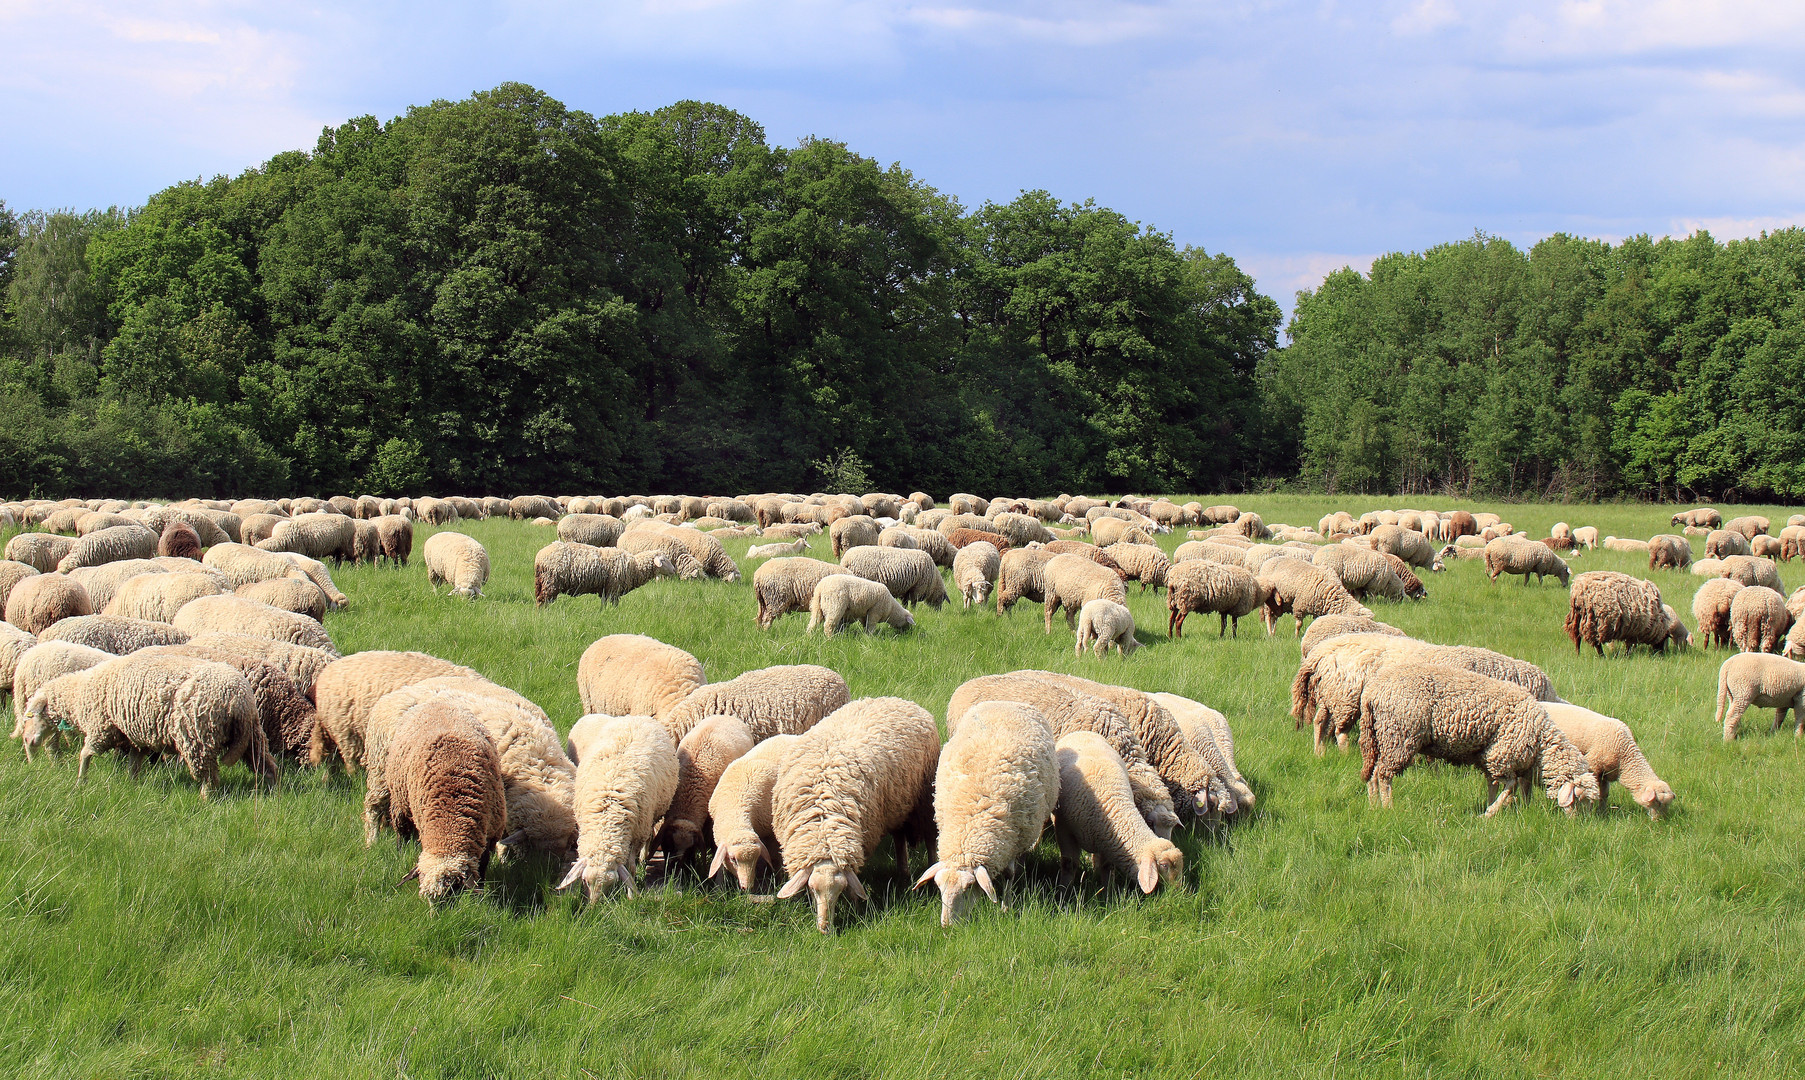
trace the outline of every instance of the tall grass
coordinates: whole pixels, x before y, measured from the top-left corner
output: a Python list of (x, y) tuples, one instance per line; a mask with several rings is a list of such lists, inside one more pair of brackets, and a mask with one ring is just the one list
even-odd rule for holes
[[(904, 890), (880, 850), (869, 906), (843, 904), (838, 935), (818, 936), (806, 903), (762, 903), (687, 879), (592, 906), (548, 888), (556, 867), (541, 859), (493, 870), (488, 890), (435, 913), (399, 880), (414, 854), (388, 840), (362, 847), (357, 783), (295, 770), (266, 795), (237, 767), (207, 805), (183, 772), (100, 759), (78, 787), (69, 758), (27, 765), (16, 749), (0, 756), (0, 1002), (5, 1070), (18, 1076), (948, 1076), (1475, 1075), (1793, 1076), (1804, 1058), (1805, 979), (1796, 958), (1805, 933), (1800, 745), (1752, 714), (1742, 739), (1726, 747), (1711, 719), (1719, 653), (1576, 655), (1560, 629), (1567, 593), (1555, 585), (1491, 584), (1473, 561), (1427, 577), (1427, 602), (1383, 607), (1379, 616), (1426, 640), (1484, 645), (1542, 664), (1566, 698), (1624, 718), (1680, 800), (1668, 821), (1652, 823), (1619, 788), (1608, 814), (1567, 819), (1544, 799), (1483, 821), (1483, 784), (1473, 771), (1418, 766), (1399, 778), (1394, 810), (1368, 808), (1355, 754), (1317, 759), (1286, 713), (1298, 650), (1288, 622), (1269, 640), (1252, 619), (1223, 641), (1196, 619), (1182, 642), (1164, 639), (1164, 597), (1130, 591), (1143, 648), (1129, 659), (1077, 659), (1061, 618), (1049, 637), (1033, 604), (1013, 613), (920, 610), (913, 633), (808, 637), (797, 615), (759, 632), (749, 584), (655, 582), (610, 609), (589, 596), (531, 605), (531, 558), (551, 530), (495, 520), (457, 526), (488, 545), (496, 573), (481, 602), (432, 594), (418, 559), (404, 571), (346, 567), (334, 575), (353, 603), (327, 620), (342, 650), (413, 647), (468, 664), (538, 701), (564, 729), (579, 715), (574, 666), (587, 643), (609, 632), (643, 632), (695, 652), (715, 680), (774, 663), (819, 662), (843, 673), (856, 695), (906, 695), (939, 714), (961, 680), (1020, 667), (1051, 668), (1199, 698), (1229, 715), (1259, 807), (1225, 832), (1184, 834), (1187, 886), (1151, 896), (1054, 887), (1050, 840), (1024, 879), (958, 929), (941, 930), (937, 898)], [(1660, 508), (1499, 507), (1535, 536), (1560, 516), (1623, 536), (1668, 531)], [(1683, 613), (1699, 579), (1592, 552), (1574, 565), (1648, 575)], [(1313, 524), (1330, 500), (1280, 496), (1246, 502), (1271, 520)]]

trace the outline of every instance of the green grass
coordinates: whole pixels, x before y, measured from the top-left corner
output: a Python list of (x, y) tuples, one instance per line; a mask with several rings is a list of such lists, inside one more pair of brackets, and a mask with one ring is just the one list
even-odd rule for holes
[[(414, 854), (387, 841), (362, 847), (356, 784), (290, 770), (277, 793), (257, 794), (242, 768), (228, 769), (223, 797), (203, 805), (187, 775), (161, 767), (132, 782), (121, 760), (101, 759), (77, 788), (70, 757), (27, 765), (16, 748), (0, 754), (0, 1011), (0, 1069), (17, 1076), (871, 1076), (1632, 1075), (1641, 1077), (1794, 1076), (1805, 1057), (1805, 977), (1796, 959), (1805, 928), (1801, 746), (1753, 712), (1740, 742), (1726, 747), (1711, 719), (1718, 654), (1576, 656), (1560, 629), (1567, 594), (1557, 586), (1490, 585), (1474, 561), (1429, 576), (1427, 602), (1381, 608), (1379, 616), (1428, 641), (1485, 645), (1542, 664), (1568, 699), (1625, 718), (1680, 801), (1669, 821), (1652, 823), (1619, 787), (1608, 815), (1567, 820), (1545, 800), (1482, 821), (1482, 783), (1473, 771), (1417, 767), (1400, 777), (1393, 811), (1368, 808), (1355, 754), (1317, 759), (1285, 711), (1298, 651), (1288, 621), (1271, 641), (1248, 619), (1238, 640), (1217, 640), (1197, 618), (1184, 641), (1167, 642), (1163, 596), (1130, 594), (1144, 647), (1130, 659), (1076, 660), (1062, 618), (1048, 638), (1033, 604), (1000, 621), (992, 612), (921, 611), (913, 634), (808, 638), (798, 615), (758, 632), (749, 584), (656, 582), (609, 609), (590, 596), (532, 607), (531, 557), (551, 531), (506, 521), (464, 525), (489, 548), (496, 573), (482, 602), (432, 595), (418, 559), (405, 571), (343, 568), (335, 576), (353, 603), (326, 623), (343, 650), (413, 647), (471, 665), (536, 700), (566, 729), (579, 713), (574, 674), (580, 652), (601, 634), (641, 631), (695, 652), (716, 681), (771, 663), (817, 662), (842, 672), (856, 695), (901, 694), (938, 713), (964, 678), (1022, 667), (1056, 668), (1198, 698), (1225, 711), (1237, 731), (1239, 764), (1261, 795), (1257, 811), (1222, 835), (1182, 835), (1188, 884), (1153, 896), (1055, 890), (1051, 840), (1004, 912), (986, 904), (961, 928), (940, 928), (937, 898), (893, 887), (887, 845), (871, 870), (872, 904), (843, 903), (838, 935), (818, 936), (806, 902), (765, 904), (689, 882), (591, 906), (550, 890), (547, 861), (497, 869), (486, 892), (434, 913), (400, 879)], [(1662, 507), (1497, 507), (1536, 536), (1558, 518), (1626, 536), (1668, 531)], [(1281, 497), (1240, 500), (1272, 521), (1310, 524), (1334, 506), (1360, 512), (1386, 502)], [(1687, 618), (1697, 578), (1594, 552), (1575, 564), (1650, 575)]]

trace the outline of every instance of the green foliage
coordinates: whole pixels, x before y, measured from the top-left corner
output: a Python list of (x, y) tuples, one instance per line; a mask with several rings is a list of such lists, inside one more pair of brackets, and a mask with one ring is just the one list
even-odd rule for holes
[(865, 462), (850, 448), (844, 448), (838, 453), (812, 463), (821, 478), (822, 490), (837, 493), (861, 493), (871, 490), (871, 483)]

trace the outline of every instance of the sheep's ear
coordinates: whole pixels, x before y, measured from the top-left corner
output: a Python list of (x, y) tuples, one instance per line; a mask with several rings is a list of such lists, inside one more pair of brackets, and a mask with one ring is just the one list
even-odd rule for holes
[(717, 846), (717, 850), (706, 878), (711, 879), (717, 875), (724, 865), (728, 852), (726, 845)]
[(928, 868), (915, 883), (913, 887), (918, 889), (932, 880), (933, 880), (942, 867), (942, 863), (937, 862)]
[(777, 897), (787, 899), (798, 894), (806, 883), (809, 875), (809, 868), (800, 869), (778, 892)]
[(855, 871), (850, 870), (846, 871), (848, 890), (854, 898), (863, 901), (868, 899), (866, 892)]
[(1000, 903), (997, 893), (992, 882), (987, 867), (980, 865), (975, 868), (974, 873), (977, 882), (989, 898), (994, 902)]
[(1155, 891), (1159, 880), (1159, 873), (1157, 865), (1153, 857), (1149, 854), (1140, 861), (1138, 869), (1138, 883), (1144, 894), (1150, 894)]
[(760, 840), (758, 858), (762, 860), (767, 864), (775, 868), (777, 864), (766, 846)]
[(524, 829), (510, 834), (498, 841), (498, 846), (508, 847), (512, 847), (524, 841), (527, 835)]
[(560, 891), (568, 888), (580, 878), (586, 868), (587, 862), (586, 858), (578, 858), (572, 862), (565, 876), (555, 888)]
[(1557, 802), (1563, 809), (1572, 807), (1575, 801), (1575, 785), (1570, 781), (1565, 783), (1558, 789)]
[(420, 876), (420, 870), (417, 863), (413, 868), (396, 883), (397, 887), (410, 881), (417, 880)]

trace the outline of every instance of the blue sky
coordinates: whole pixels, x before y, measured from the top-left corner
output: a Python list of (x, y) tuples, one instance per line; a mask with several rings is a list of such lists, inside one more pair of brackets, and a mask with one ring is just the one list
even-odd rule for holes
[(1041, 187), (1068, 201), (1092, 197), (1187, 243), (1230, 253), (1282, 302), (1342, 264), (1364, 269), (1380, 251), (1421, 248), (1483, 230), (1526, 244), (1557, 229), (1613, 239), (1641, 232), (1681, 235), (1703, 226), (1722, 239), (1805, 221), (1805, 2), (1405, 2), (1039, 3), (881, 2), (450, 3), (0, 2), (1, 90), (10, 108), (0, 152), (0, 196), (14, 209), (131, 204), (181, 178), (237, 172), (285, 149), (310, 147), (322, 126), (519, 79), (592, 113), (651, 108), (683, 98), (713, 99), (755, 117), (777, 144), (819, 134), (908, 169), (971, 206)]

